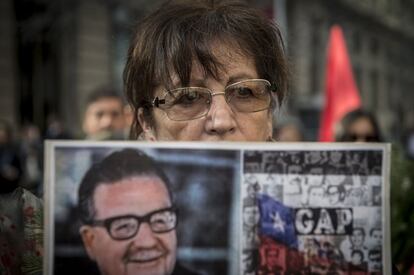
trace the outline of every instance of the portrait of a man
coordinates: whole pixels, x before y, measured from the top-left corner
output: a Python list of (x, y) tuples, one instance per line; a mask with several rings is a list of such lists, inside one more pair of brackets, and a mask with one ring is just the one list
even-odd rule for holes
[(113, 153), (91, 167), (84, 176), (79, 187), (79, 199), (78, 206), (82, 225), (79, 230), (86, 251), (90, 259), (96, 262), (101, 274), (113, 275), (126, 274), (157, 274), (161, 275), (178, 274), (194, 274), (183, 270), (176, 264), (177, 238), (175, 229), (178, 221), (177, 212), (174, 206), (167, 177), (151, 158), (139, 151), (130, 149)]

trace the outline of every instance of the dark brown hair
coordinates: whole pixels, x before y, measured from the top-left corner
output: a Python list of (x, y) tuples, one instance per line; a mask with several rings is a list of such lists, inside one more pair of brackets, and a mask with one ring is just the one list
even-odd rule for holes
[(213, 43), (223, 43), (231, 46), (238, 50), (237, 53), (253, 58), (260, 78), (268, 79), (277, 89), (277, 97), (280, 105), (287, 91), (287, 66), (283, 43), (280, 32), (276, 25), (259, 12), (243, 3), (238, 1), (194, 0), (192, 1), (169, 1), (137, 24), (136, 30), (128, 52), (127, 61), (124, 71), (124, 82), (127, 98), (133, 109), (134, 119), (131, 131), (131, 136), (136, 139), (142, 131), (137, 118), (139, 108), (144, 106), (144, 113), (148, 119), (151, 119), (151, 113), (144, 103), (151, 100), (156, 86), (163, 85), (168, 88), (172, 86), (171, 76), (175, 73), (179, 76), (181, 86), (187, 85), (190, 80), (192, 66), (194, 61), (198, 62), (206, 74), (218, 79), (219, 72), (223, 65), (213, 53)]
[(345, 115), (341, 120), (335, 137), (336, 141), (345, 142), (351, 142), (355, 141), (350, 136), (350, 129), (353, 124), (359, 119), (366, 118), (371, 124), (373, 128), (374, 132), (371, 138), (370, 142), (382, 142), (383, 140), (380, 128), (376, 118), (375, 118), (374, 114), (367, 110), (361, 109), (356, 109), (351, 111)]

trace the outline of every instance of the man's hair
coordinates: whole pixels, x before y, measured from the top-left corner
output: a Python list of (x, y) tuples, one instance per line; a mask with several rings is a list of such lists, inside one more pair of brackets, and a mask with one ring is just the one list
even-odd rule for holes
[(102, 99), (111, 98), (118, 99), (120, 102), (122, 106), (124, 102), (123, 96), (114, 88), (110, 86), (102, 86), (93, 90), (87, 97), (85, 103), (85, 110), (90, 105)]
[[(171, 76), (176, 73), (179, 78), (181, 86), (188, 85), (190, 80), (192, 66), (194, 61), (199, 63), (207, 75), (219, 79), (220, 71), (226, 64), (221, 63), (218, 57), (214, 55), (214, 43), (222, 43), (232, 47), (236, 50), (235, 54), (240, 54), (253, 58), (259, 77), (269, 80), (277, 89), (276, 93), (280, 105), (284, 97), (287, 89), (288, 70), (282, 38), (278, 27), (257, 10), (240, 1), (214, 0), (201, 0), (179, 1), (169, 1), (137, 24), (136, 31), (131, 42), (124, 71), (124, 83), (127, 99), (133, 108), (134, 120), (131, 133), (132, 137), (138, 137), (142, 130), (137, 118), (138, 108), (143, 107), (145, 119), (152, 120), (148, 102), (152, 100), (155, 88), (160, 85), (165, 85), (167, 89), (172, 88)], [(274, 101), (271, 106), (275, 107)]]
[(375, 231), (377, 231), (381, 232), (381, 229), (377, 227), (373, 227), (375, 228), (371, 228), (370, 231), (370, 236), (372, 236)]
[(78, 191), (78, 208), (80, 220), (84, 223), (88, 224), (92, 221), (96, 213), (93, 199), (96, 188), (100, 185), (110, 185), (120, 181), (121, 180), (139, 176), (146, 176), (157, 177), (161, 179), (165, 185), (171, 200), (173, 200), (170, 188), (170, 183), (163, 171), (155, 161), (141, 151), (133, 149), (123, 149), (125, 150), (115, 152), (106, 157), (98, 163), (93, 164), (91, 168), (85, 174), (80, 184)]
[(338, 184), (340, 185), (329, 185), (327, 188), (326, 192), (329, 196), (330, 195), (329, 190), (336, 187), (337, 189), (338, 194), (339, 192), (339, 201), (342, 202), (343, 202), (346, 196), (346, 190), (343, 184)]
[(363, 236), (365, 237), (365, 232), (364, 228), (360, 227), (354, 227), (353, 230), (353, 232), (358, 231), (360, 231)]

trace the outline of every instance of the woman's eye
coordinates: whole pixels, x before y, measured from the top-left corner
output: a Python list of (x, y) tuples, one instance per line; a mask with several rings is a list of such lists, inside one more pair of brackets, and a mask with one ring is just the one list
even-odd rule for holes
[(241, 88), (237, 88), (236, 93), (237, 96), (240, 97), (249, 97), (254, 95), (254, 93), (252, 89), (244, 87), (239, 87)]
[(179, 96), (175, 102), (175, 104), (191, 104), (195, 102), (200, 98), (200, 94), (196, 91), (187, 91)]

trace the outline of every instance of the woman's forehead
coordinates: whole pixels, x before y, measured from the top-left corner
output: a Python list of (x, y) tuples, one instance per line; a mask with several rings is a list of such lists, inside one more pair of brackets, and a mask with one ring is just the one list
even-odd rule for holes
[(214, 56), (218, 62), (217, 71), (217, 75), (210, 74), (208, 69), (201, 64), (199, 60), (193, 58), (191, 62), (191, 70), (188, 81), (190, 83), (183, 83), (186, 81), (179, 78), (179, 74), (174, 70), (171, 74), (171, 83), (160, 83), (160, 85), (170, 89), (183, 85), (190, 84), (204, 83), (210, 79), (227, 84), (245, 79), (254, 78), (259, 78), (254, 58), (238, 52), (233, 52), (229, 49), (225, 47), (215, 52)]

